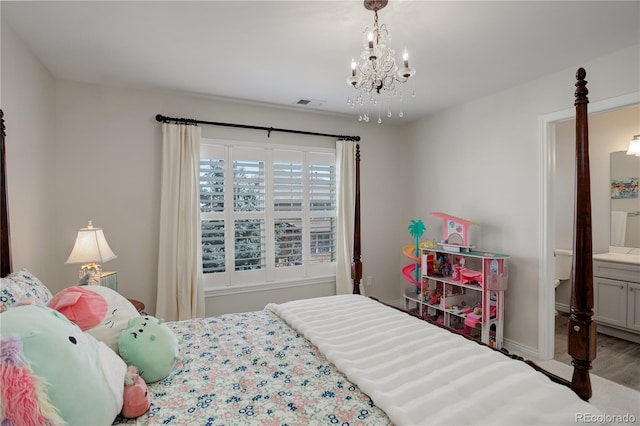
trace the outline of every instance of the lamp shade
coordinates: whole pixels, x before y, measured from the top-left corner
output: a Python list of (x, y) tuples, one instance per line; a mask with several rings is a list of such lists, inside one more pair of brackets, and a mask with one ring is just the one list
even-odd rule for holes
[(99, 263), (104, 263), (117, 257), (108, 244), (101, 228), (94, 228), (90, 220), (86, 228), (79, 229), (75, 243), (71, 253), (65, 263), (67, 264), (80, 263), (88, 263), (92, 262)]
[(627, 155), (631, 155), (640, 156), (640, 135), (635, 135), (631, 141), (629, 142), (628, 149), (626, 153)]

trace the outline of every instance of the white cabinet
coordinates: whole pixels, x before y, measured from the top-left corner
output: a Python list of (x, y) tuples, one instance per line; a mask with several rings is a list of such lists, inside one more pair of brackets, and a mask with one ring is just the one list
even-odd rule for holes
[(627, 282), (598, 277), (594, 277), (595, 299), (595, 317), (598, 322), (621, 327), (626, 327), (627, 323)]
[(640, 332), (640, 283), (635, 283), (630, 282), (626, 284), (628, 288), (627, 297), (627, 328), (635, 331)]
[(636, 341), (640, 340), (640, 290), (640, 265), (599, 260), (594, 260), (594, 317), (598, 324), (598, 332)]
[(427, 320), (439, 323), (452, 330), (479, 340), (498, 349), (502, 349), (504, 320), (504, 292), (507, 288), (508, 275), (507, 270), (507, 255), (478, 251), (452, 252), (439, 248), (421, 248), (421, 290), (417, 292), (414, 287), (405, 290), (404, 297), (405, 310), (411, 309), (413, 304), (418, 315)]

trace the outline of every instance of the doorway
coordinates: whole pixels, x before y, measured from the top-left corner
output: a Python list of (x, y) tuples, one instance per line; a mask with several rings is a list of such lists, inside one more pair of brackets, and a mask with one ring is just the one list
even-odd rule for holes
[[(540, 177), (541, 198), (540, 227), (542, 234), (539, 250), (539, 262), (538, 345), (538, 357), (544, 360), (553, 358), (555, 345), (555, 289), (553, 285), (555, 273), (554, 258), (556, 231), (555, 203), (556, 171), (556, 124), (575, 118), (575, 112), (573, 108), (540, 117), (540, 162), (542, 166)], [(589, 116), (600, 113), (624, 108), (640, 104), (640, 92), (639, 92), (589, 104)]]

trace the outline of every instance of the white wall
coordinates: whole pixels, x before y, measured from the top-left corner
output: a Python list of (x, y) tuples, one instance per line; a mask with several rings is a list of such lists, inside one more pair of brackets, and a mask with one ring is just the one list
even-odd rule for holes
[(14, 270), (26, 268), (47, 284), (57, 284), (59, 266), (54, 259), (56, 223), (55, 168), (55, 83), (53, 78), (17, 37), (8, 25), (1, 25), (1, 74), (0, 89), (1, 103), (7, 128), (6, 148), (8, 191), (8, 200), (11, 207), (9, 220), (12, 239), (12, 262)]
[(538, 252), (541, 242), (539, 223), (541, 211), (541, 173), (538, 119), (544, 115), (572, 108), (576, 68), (583, 65), (586, 69), (591, 102), (639, 91), (639, 50), (636, 46), (517, 87), (470, 102), (416, 122), (405, 130), (412, 140), (407, 165), (420, 176), (408, 189), (422, 196), (414, 198), (411, 211), (425, 219), (428, 233), (435, 239), (440, 237), (440, 220), (427, 215), (431, 211), (443, 211), (481, 223), (475, 243), (479, 248), (510, 254), (509, 273), (509, 288), (506, 293), (505, 338), (535, 353), (538, 343)]

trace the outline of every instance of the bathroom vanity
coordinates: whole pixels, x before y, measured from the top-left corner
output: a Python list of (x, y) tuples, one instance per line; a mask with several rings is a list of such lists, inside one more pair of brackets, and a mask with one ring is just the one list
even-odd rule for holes
[(611, 152), (610, 173), (611, 190), (610, 199), (610, 241), (608, 253), (593, 254), (594, 314), (598, 332), (640, 343), (640, 198), (632, 191), (625, 193), (626, 185), (635, 181), (637, 186), (638, 172), (640, 168), (640, 156), (626, 155), (626, 151)]
[(640, 249), (631, 249), (617, 250), (612, 246), (609, 253), (593, 254), (594, 266), (594, 318), (598, 324), (598, 332), (640, 343)]

